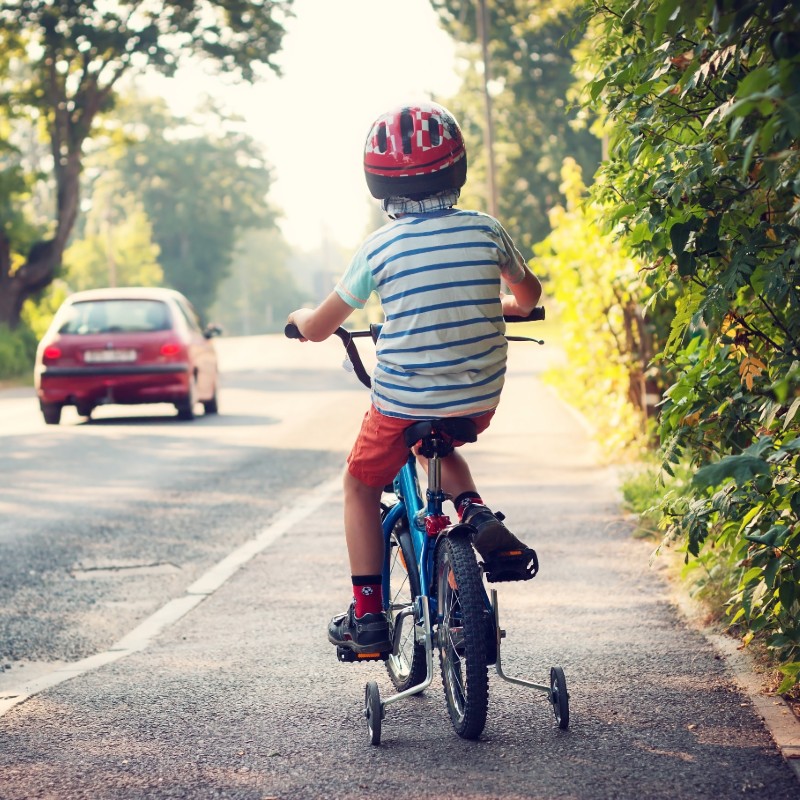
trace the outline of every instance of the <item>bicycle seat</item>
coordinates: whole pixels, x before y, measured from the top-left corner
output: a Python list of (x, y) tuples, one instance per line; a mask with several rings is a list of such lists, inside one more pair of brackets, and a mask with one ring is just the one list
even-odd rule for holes
[[(404, 430), (404, 441), (409, 448), (413, 448), (418, 442), (437, 437), (442, 439), (451, 451), (453, 442), (473, 442), (477, 440), (476, 426), (473, 420), (467, 417), (449, 417), (436, 419), (422, 420), (411, 425)], [(430, 456), (423, 449), (422, 454), (428, 457)]]

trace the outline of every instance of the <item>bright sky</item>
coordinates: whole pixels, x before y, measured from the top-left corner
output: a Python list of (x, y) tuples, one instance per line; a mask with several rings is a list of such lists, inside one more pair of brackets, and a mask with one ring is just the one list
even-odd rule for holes
[(299, 249), (311, 250), (326, 238), (354, 248), (363, 237), (372, 201), (363, 178), (363, 144), (373, 119), (392, 106), (415, 98), (446, 97), (456, 93), (459, 83), (456, 73), (455, 45), (441, 29), (428, 0), (294, 0), (295, 19), (290, 20), (278, 60), (284, 73), (282, 79), (271, 75), (256, 84), (215, 89), (206, 76), (184, 75), (161, 89), (178, 113), (189, 112), (200, 95), (208, 92), (220, 97), (229, 109), (245, 117), (248, 133), (263, 144), (276, 179), (270, 200), (285, 211), (282, 227), (289, 242)]

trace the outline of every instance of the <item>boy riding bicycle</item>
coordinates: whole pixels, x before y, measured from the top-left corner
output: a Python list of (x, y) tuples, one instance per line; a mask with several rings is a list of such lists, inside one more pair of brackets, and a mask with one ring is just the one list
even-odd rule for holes
[[(392, 481), (409, 454), (402, 433), (414, 420), (470, 416), (481, 434), (489, 425), (500, 398), (505, 373), (507, 345), (503, 315), (527, 316), (541, 297), (541, 285), (498, 221), (486, 214), (454, 208), (467, 175), (466, 151), (460, 128), (449, 110), (433, 102), (395, 108), (376, 119), (366, 140), (364, 162), (367, 186), (392, 221), (364, 241), (334, 290), (316, 309), (300, 309), (288, 315), (305, 340), (324, 341), (376, 291), (386, 318), (376, 345), (377, 365), (373, 378), (372, 401), (348, 460), (344, 480), (344, 525), (355, 598), (348, 611), (333, 618), (327, 630), (331, 643), (360, 652), (391, 651), (391, 636), (381, 594), (384, 545), (380, 516), (381, 493)], [(483, 559), (485, 572), (496, 580), (524, 580), (533, 576), (511, 553), (531, 553), (483, 503), (465, 459), (456, 451), (442, 460), (442, 489), (452, 497), (460, 521), (475, 527), (474, 546)], [(501, 280), (507, 284), (512, 294), (501, 294)]]

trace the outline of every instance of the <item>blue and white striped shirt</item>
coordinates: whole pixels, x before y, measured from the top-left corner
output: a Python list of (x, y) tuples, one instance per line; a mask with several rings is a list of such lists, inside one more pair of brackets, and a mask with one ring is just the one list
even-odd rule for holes
[(362, 244), (335, 290), (353, 308), (362, 308), (372, 291), (378, 292), (386, 318), (377, 345), (377, 366), (373, 376), (372, 403), (384, 415), (410, 419), (476, 415), (497, 407), (504, 380), (507, 344), (500, 300), (500, 278), (513, 285), (525, 276), (525, 260), (498, 221), (483, 213), (450, 208), (432, 212), (407, 214), (381, 228)]

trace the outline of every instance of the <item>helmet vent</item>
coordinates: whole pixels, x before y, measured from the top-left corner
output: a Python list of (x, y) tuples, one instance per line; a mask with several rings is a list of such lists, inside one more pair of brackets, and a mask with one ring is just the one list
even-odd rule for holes
[(408, 110), (404, 110), (400, 116), (400, 129), (403, 151), (407, 155), (412, 155), (412, 137), (414, 130), (414, 123), (412, 115)]
[(377, 146), (380, 153), (385, 153), (387, 150), (387, 131), (385, 123), (381, 123), (378, 127), (377, 132)]
[(428, 121), (430, 142), (431, 146), (435, 147), (439, 145), (441, 141), (440, 126), (440, 122), (437, 117), (431, 116)]

